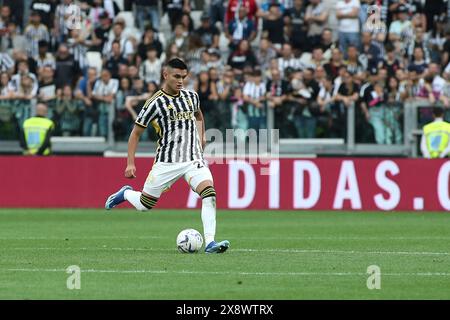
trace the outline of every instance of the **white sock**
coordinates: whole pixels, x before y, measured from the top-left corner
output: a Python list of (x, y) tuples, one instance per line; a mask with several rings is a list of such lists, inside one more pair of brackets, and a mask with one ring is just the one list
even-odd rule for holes
[(127, 190), (124, 192), (124, 196), (125, 200), (129, 201), (137, 210), (142, 211), (149, 210), (140, 202), (141, 192), (131, 190)]
[(206, 247), (210, 242), (214, 241), (215, 234), (216, 228), (216, 197), (208, 197), (204, 199), (203, 198), (202, 203), (201, 218), (203, 223), (205, 242)]

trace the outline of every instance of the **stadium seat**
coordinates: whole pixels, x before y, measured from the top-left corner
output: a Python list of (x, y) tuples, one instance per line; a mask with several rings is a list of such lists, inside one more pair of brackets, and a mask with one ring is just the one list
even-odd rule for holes
[(92, 51), (88, 51), (86, 54), (86, 58), (88, 62), (88, 66), (91, 67), (95, 67), (99, 73), (101, 72), (103, 63), (101, 54), (100, 52)]
[(135, 26), (135, 18), (133, 14), (133, 12), (129, 11), (120, 11), (116, 17), (116, 19), (121, 18), (125, 20), (126, 28), (134, 28)]

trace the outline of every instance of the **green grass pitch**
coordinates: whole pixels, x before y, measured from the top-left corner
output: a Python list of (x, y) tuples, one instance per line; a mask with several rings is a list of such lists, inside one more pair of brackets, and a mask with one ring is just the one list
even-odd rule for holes
[[(144, 213), (131, 210), (114, 209), (109, 213), (103, 210), (47, 209), (0, 209), (0, 299), (249, 299), (253, 300), (284, 299), (450, 299), (450, 215), (446, 213), (390, 213), (279, 211), (217, 211), (217, 240), (229, 239), (231, 243), (231, 249), (222, 255), (182, 254), (177, 251), (175, 241), (178, 232), (185, 228), (202, 229), (199, 210), (170, 211), (162, 209)], [(81, 268), (80, 289), (68, 290), (66, 267), (76, 265)], [(374, 264), (380, 267), (381, 288), (369, 290), (367, 267)]]

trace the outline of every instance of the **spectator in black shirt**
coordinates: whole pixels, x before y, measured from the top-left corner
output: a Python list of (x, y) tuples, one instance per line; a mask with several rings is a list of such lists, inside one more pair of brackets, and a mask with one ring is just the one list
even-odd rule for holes
[(71, 55), (68, 48), (66, 44), (61, 44), (58, 49), (56, 56), (56, 64), (55, 81), (57, 89), (63, 88), (65, 84), (73, 86), (77, 80), (80, 73), (79, 64), (75, 62), (73, 55)]
[(163, 51), (163, 48), (161, 43), (158, 39), (157, 37), (156, 30), (151, 27), (152, 26), (147, 26), (145, 30), (145, 32), (142, 37), (142, 41), (139, 44), (137, 50), (138, 55), (136, 56), (141, 60), (139, 61), (144, 61), (147, 57), (147, 52), (150, 48), (154, 48), (156, 49), (158, 58), (160, 58)]
[(89, 50), (94, 51), (102, 52), (103, 48), (103, 47), (108, 40), (108, 39), (112, 24), (107, 12), (104, 12), (104, 13), (100, 15), (100, 26), (96, 28), (92, 34), (92, 46)]
[(105, 65), (104, 65), (106, 69), (110, 70), (112, 78), (119, 79), (119, 66), (120, 64), (127, 65), (128, 61), (121, 55), (120, 41), (114, 41), (112, 45), (112, 55), (110, 59), (106, 61)]
[(218, 48), (219, 46), (219, 42), (220, 32), (216, 26), (210, 24), (210, 17), (208, 13), (203, 13), (201, 17), (201, 23), (200, 27), (195, 30), (195, 33), (197, 33), (201, 39), (202, 42), (205, 47), (211, 47)]
[(294, 6), (288, 10), (286, 10), (284, 16), (285, 24), (289, 26), (289, 38), (293, 48), (296, 49), (300, 49), (302, 52), (307, 46), (306, 40), (307, 34), (307, 24), (305, 23), (305, 19), (306, 9), (304, 5), (303, 0), (294, 0)]
[(263, 20), (263, 37), (267, 37), (269, 39), (276, 49), (280, 50), (281, 46), (284, 42), (284, 20), (280, 11), (279, 4), (277, 3), (272, 3), (269, 7), (269, 12)]
[(228, 64), (234, 69), (238, 69), (243, 70), (245, 66), (249, 66), (253, 69), (256, 64), (257, 64), (257, 60), (251, 49), (249, 44), (247, 40), (242, 40), (239, 44), (236, 50), (231, 53), (228, 59)]

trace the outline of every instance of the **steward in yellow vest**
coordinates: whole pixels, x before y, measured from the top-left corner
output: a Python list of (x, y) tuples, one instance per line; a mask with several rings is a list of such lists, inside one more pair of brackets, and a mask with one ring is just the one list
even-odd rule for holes
[(51, 150), (50, 139), (55, 126), (52, 120), (46, 118), (47, 114), (47, 107), (44, 103), (39, 103), (36, 107), (36, 116), (28, 119), (24, 121), (23, 128), (22, 146), (24, 149), (24, 155), (47, 155), (51, 154)]
[(442, 108), (434, 108), (433, 113), (434, 117), (434, 121), (428, 124), (423, 127), (423, 133), (421, 141), (421, 147), (422, 153), (425, 158), (445, 158), (450, 151), (450, 143), (449, 145), (450, 137), (450, 123), (443, 120), (443, 112)]

